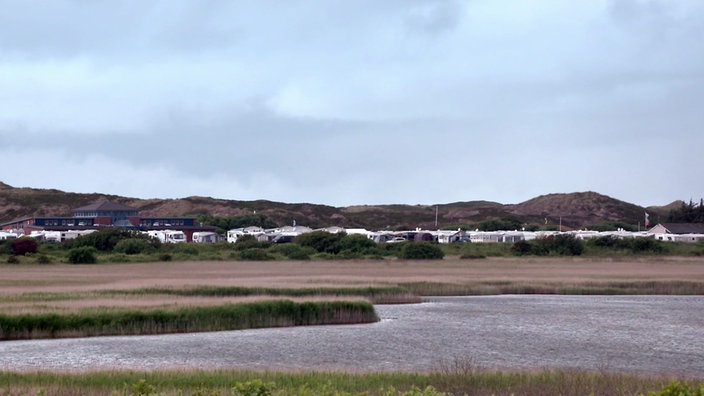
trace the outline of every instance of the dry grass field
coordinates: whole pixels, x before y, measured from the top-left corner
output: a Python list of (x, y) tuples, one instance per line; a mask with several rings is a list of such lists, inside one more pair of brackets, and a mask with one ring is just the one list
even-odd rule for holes
[(704, 257), (667, 257), (649, 256), (633, 258), (530, 258), (520, 257), (467, 260), (448, 258), (441, 260), (350, 260), (328, 261), (228, 261), (202, 261), (123, 264), (71, 265), (66, 264), (17, 266), (13, 265), (0, 265), (0, 295), (33, 292), (63, 292), (154, 287), (223, 286), (267, 287), (285, 288), (330, 286), (335, 287), (392, 285), (409, 282), (461, 283), (481, 281), (560, 282), (568, 283), (622, 281), (691, 281), (704, 282)]
[(150, 288), (187, 288), (207, 286), (221, 287), (306, 288), (380, 287), (419, 282), (458, 285), (494, 282), (528, 285), (563, 285), (567, 287), (578, 287), (583, 284), (604, 284), (610, 282), (692, 282), (704, 284), (704, 257), (660, 257), (650, 256), (635, 258), (494, 258), (471, 260), (452, 258), (436, 261), (417, 260), (282, 261), (247, 262), (243, 261), (205, 261), (128, 264), (69, 265), (0, 265), (0, 313), (77, 310), (94, 307), (120, 307), (141, 308), (159, 306), (201, 306), (266, 298), (261, 296), (233, 297), (194, 297), (167, 295), (143, 294), (111, 296), (107, 291), (119, 291)]

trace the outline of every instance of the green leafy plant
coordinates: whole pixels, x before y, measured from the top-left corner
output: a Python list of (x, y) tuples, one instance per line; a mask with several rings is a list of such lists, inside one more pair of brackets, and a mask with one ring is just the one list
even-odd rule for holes
[(407, 259), (441, 259), (444, 257), (444, 253), (440, 247), (438, 247), (435, 243), (418, 241), (405, 244), (399, 256), (400, 258)]
[(139, 254), (153, 252), (155, 249), (152, 243), (151, 243), (145, 239), (139, 238), (131, 238), (127, 239), (123, 239), (116, 243), (114, 247), (113, 252), (118, 253), (129, 255)]
[(82, 246), (70, 250), (68, 256), (68, 261), (73, 264), (91, 264), (97, 262), (96, 253), (96, 249), (92, 247), (88, 246)]

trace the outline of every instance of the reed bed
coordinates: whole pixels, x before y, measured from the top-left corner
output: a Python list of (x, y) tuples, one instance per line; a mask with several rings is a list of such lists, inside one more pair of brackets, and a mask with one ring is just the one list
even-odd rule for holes
[(193, 288), (152, 288), (134, 289), (123, 292), (133, 294), (156, 294), (186, 296), (215, 296), (219, 297), (232, 296), (260, 296), (291, 297), (344, 297), (359, 296), (367, 298), (374, 304), (420, 303), (420, 298), (401, 287), (344, 287), (332, 288), (328, 287), (308, 288), (282, 288), (248, 287), (229, 286), (225, 287), (207, 286)]
[(288, 300), (271, 300), (258, 302), (214, 306), (184, 307), (172, 310), (158, 310), (144, 311), (111, 309), (104, 311), (92, 310), (66, 314), (46, 313), (11, 315), (0, 315), (0, 340), (78, 337), (105, 335), (157, 334), (232, 330), (253, 328), (333, 324), (368, 323), (379, 320), (372, 305), (365, 301), (322, 301), (298, 303)]
[(419, 303), (419, 298), (403, 288), (398, 286), (382, 287), (339, 287), (335, 288), (327, 287), (305, 288), (242, 287), (236, 286), (198, 286), (187, 288), (157, 287), (147, 288), (103, 290), (97, 290), (82, 292), (59, 293), (35, 292), (0, 296), (0, 303), (7, 302), (44, 302), (104, 298), (108, 297), (112, 298), (162, 296), (207, 297), (248, 297), (257, 296), (280, 297), (363, 297), (376, 304), (385, 303)]
[(704, 295), (704, 283), (700, 282), (680, 281), (632, 281), (610, 282), (584, 282), (576, 283), (552, 282), (489, 281), (460, 283), (416, 282), (401, 283), (399, 286), (418, 296), (459, 296), (513, 294), (546, 294), (569, 295)]
[(704, 386), (702, 379), (681, 379), (666, 377), (648, 377), (615, 373), (566, 370), (544, 370), (532, 372), (491, 372), (487, 371), (414, 373), (373, 373), (363, 374), (328, 372), (268, 372), (217, 370), (211, 371), (194, 370), (186, 371), (131, 372), (107, 371), (88, 373), (52, 373), (46, 372), (24, 373), (0, 372), (0, 395), (144, 395), (288, 395), (310, 396), (315, 395), (425, 396), (448, 395), (576, 395), (644, 395), (659, 391), (674, 381), (694, 390)]

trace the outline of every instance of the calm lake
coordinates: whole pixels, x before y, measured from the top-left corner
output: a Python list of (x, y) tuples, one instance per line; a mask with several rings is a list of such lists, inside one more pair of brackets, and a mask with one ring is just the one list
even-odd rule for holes
[(362, 325), (302, 327), (152, 336), (103, 337), (54, 340), (12, 341), (0, 342), (0, 369), (24, 370), (29, 369), (91, 370), (105, 368), (136, 369), (191, 368), (215, 368), (380, 371), (427, 371), (456, 363), (490, 369), (510, 369), (573, 368), (639, 373), (704, 377), (704, 296), (583, 296), (505, 295), (501, 296), (430, 298), (423, 304), (376, 306), (382, 322)]

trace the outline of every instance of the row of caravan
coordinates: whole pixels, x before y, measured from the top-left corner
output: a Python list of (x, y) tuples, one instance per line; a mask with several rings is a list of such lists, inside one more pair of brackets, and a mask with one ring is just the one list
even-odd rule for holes
[[(349, 235), (358, 234), (363, 235), (377, 243), (389, 243), (412, 240), (419, 241), (432, 241), (440, 243), (468, 242), (475, 243), (512, 243), (524, 240), (538, 239), (559, 234), (567, 234), (581, 240), (603, 237), (622, 239), (645, 237), (662, 241), (685, 242), (695, 242), (704, 241), (704, 234), (662, 234), (645, 232), (631, 232), (620, 229), (616, 231), (604, 232), (581, 230), (563, 232), (553, 231), (495, 231), (441, 230), (433, 231), (417, 229), (412, 231), (368, 231), (364, 229), (347, 229), (339, 227), (331, 227), (314, 230), (304, 226), (289, 226), (273, 229), (265, 229), (255, 226), (228, 230), (225, 235), (206, 231), (193, 232), (190, 236), (190, 240), (195, 243), (216, 243), (226, 241), (233, 244), (244, 236), (250, 236), (260, 242), (283, 243), (293, 241), (296, 236), (313, 231), (325, 231), (331, 233), (345, 232)], [(98, 231), (93, 229), (86, 230), (50, 231), (33, 231), (27, 236), (40, 240), (52, 242), (62, 242)], [(181, 243), (190, 241), (184, 230), (150, 230), (141, 232), (164, 243)], [(0, 231), (0, 240), (14, 239), (25, 235), (6, 231)]]

